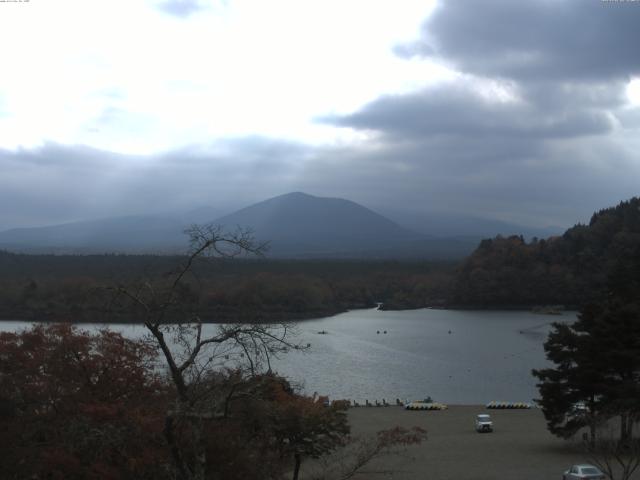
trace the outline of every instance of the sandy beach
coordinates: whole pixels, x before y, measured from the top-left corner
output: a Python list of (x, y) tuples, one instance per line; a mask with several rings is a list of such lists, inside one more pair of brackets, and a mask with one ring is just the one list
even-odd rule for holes
[[(350, 408), (349, 417), (354, 435), (372, 434), (377, 431), (398, 426), (406, 427), (419, 426), (428, 431), (428, 440), (422, 444), (408, 448), (405, 455), (386, 457), (374, 463), (354, 478), (410, 480), (416, 479), (443, 480), (486, 480), (509, 479), (526, 480), (561, 479), (564, 471), (573, 463), (585, 463), (587, 459), (577, 446), (552, 436), (547, 430), (544, 418), (540, 409), (520, 410), (488, 410), (483, 406), (451, 406), (446, 411), (408, 411), (400, 407), (388, 407)], [(491, 413), (495, 429), (493, 433), (478, 434), (474, 429), (474, 418), (479, 413)]]

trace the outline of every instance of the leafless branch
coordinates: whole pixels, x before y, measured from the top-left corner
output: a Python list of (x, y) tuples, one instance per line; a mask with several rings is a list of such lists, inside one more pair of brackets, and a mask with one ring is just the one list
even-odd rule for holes
[(604, 424), (599, 427), (598, 438), (595, 442), (591, 441), (584, 441), (583, 446), (590, 461), (595, 465), (612, 480), (628, 480), (640, 466), (640, 440), (632, 438), (627, 441), (621, 441), (617, 436), (613, 428), (608, 424)]

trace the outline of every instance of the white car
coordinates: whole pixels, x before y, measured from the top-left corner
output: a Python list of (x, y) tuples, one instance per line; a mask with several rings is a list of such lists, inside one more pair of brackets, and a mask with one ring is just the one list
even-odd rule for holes
[(493, 432), (493, 426), (492, 421), (490, 415), (486, 414), (479, 414), (476, 418), (475, 423), (475, 427), (476, 431), (480, 433), (487, 432)]
[(596, 467), (592, 465), (586, 464), (581, 464), (577, 465), (574, 465), (568, 470), (564, 472), (563, 476), (563, 480), (605, 480), (606, 478), (604, 474)]

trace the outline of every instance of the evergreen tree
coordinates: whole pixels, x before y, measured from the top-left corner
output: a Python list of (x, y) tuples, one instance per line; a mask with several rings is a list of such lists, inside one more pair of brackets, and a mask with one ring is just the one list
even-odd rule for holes
[[(554, 368), (532, 371), (540, 381), (538, 385), (541, 396), (540, 402), (551, 433), (564, 437), (570, 437), (583, 427), (591, 426), (591, 440), (595, 442), (595, 431), (598, 422), (616, 417), (620, 419), (620, 442), (625, 443), (631, 439), (633, 422), (640, 418), (640, 243), (635, 236), (623, 232), (619, 240), (620, 255), (615, 263), (611, 266), (606, 289), (597, 300), (582, 309), (576, 322), (571, 325), (555, 324), (545, 345), (546, 357), (555, 364)], [(576, 403), (585, 403), (587, 411), (578, 411), (575, 407)]]
[[(599, 361), (597, 343), (592, 336), (581, 331), (579, 321), (572, 325), (555, 323), (554, 328), (544, 346), (548, 359), (557, 366), (532, 372), (541, 381), (538, 385), (541, 396), (539, 403), (543, 410), (550, 432), (564, 438), (572, 437), (581, 428), (589, 426), (591, 434), (591, 441), (595, 440), (596, 422), (597, 416), (601, 409), (601, 394), (604, 383), (603, 367)], [(586, 408), (576, 408), (582, 403)]]

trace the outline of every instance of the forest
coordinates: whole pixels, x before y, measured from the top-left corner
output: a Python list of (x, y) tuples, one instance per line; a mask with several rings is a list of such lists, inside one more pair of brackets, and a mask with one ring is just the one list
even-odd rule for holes
[[(640, 243), (640, 199), (633, 198), (618, 205), (594, 213), (588, 225), (579, 224), (569, 229), (562, 236), (526, 241), (522, 236), (498, 237), (483, 240), (472, 254), (461, 263), (450, 262), (373, 260), (289, 260), (262, 258), (199, 258), (181, 292), (183, 299), (196, 306), (204, 322), (264, 322), (321, 317), (356, 308), (371, 308), (382, 302), (387, 309), (430, 308), (530, 308), (542, 305), (554, 305), (577, 309), (604, 287), (607, 273), (616, 261), (637, 254)], [(0, 252), (0, 318), (37, 321), (110, 322), (135, 322), (129, 311), (113, 304), (113, 291), (119, 285), (137, 282), (162, 282), (180, 262), (180, 257), (149, 255), (29, 255)]]
[[(211, 323), (235, 321), (263, 322), (326, 316), (350, 309), (372, 307), (381, 301), (390, 308), (414, 308), (445, 305), (455, 266), (448, 262), (332, 260), (273, 260), (265, 258), (224, 259), (204, 258), (198, 260), (181, 293), (197, 304), (202, 320)], [(139, 282), (162, 282), (181, 261), (181, 257), (142, 255), (29, 255), (0, 252), (0, 317), (7, 319), (86, 322), (136, 322), (125, 310), (113, 308), (113, 291), (118, 285)]]
[(636, 256), (640, 253), (640, 199), (635, 197), (616, 206), (595, 212), (588, 225), (579, 224), (567, 230), (562, 236), (526, 241), (521, 236), (499, 237), (482, 241), (478, 248), (457, 269), (452, 286), (450, 305), (481, 308), (494, 307), (529, 307), (537, 305), (562, 305), (568, 308), (575, 308), (587, 303), (605, 287), (608, 273), (619, 261)]

